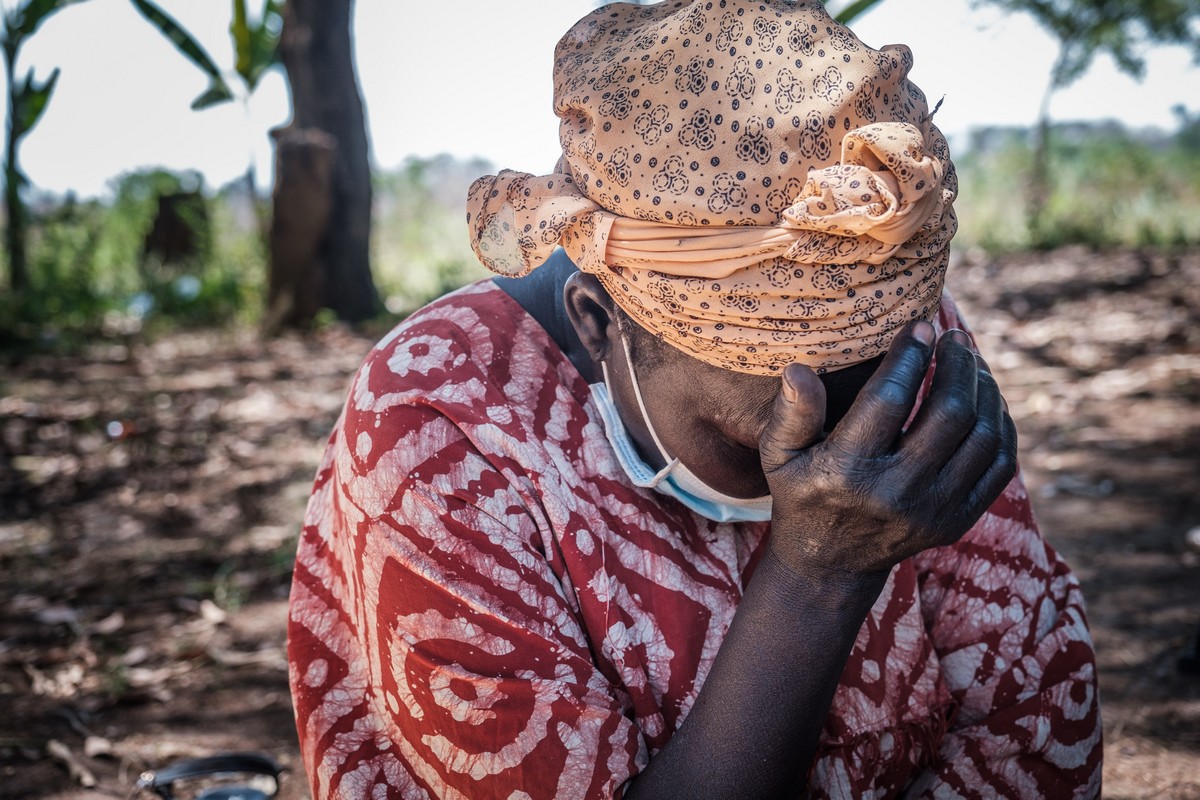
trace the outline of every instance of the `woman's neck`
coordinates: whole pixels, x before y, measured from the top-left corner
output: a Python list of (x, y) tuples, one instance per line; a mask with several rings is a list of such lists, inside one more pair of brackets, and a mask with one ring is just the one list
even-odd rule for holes
[(563, 288), (568, 278), (579, 270), (562, 249), (555, 251), (545, 263), (522, 278), (495, 277), (493, 282), (520, 305), (542, 326), (588, 383), (598, 381), (590, 356), (585, 349), (567, 315), (563, 295)]

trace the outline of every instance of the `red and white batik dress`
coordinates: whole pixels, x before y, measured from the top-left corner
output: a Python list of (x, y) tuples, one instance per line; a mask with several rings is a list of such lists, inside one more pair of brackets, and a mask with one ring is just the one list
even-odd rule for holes
[[(291, 598), (289, 641), (290, 677), (304, 762), (316, 798), (603, 798), (616, 796), (680, 727), (704, 681), (768, 534), (768, 524), (716, 524), (626, 479), (609, 445), (586, 383), (538, 323), (489, 280), (450, 294), (413, 315), (381, 341), (362, 364), (319, 470), (300, 542)], [(955, 547), (932, 550), (897, 566), (857, 637), (824, 729), (808, 792), (817, 798), (1095, 796), (1099, 787), (1100, 731), (1093, 656), (1077, 581), (1036, 530), (1023, 486), (1018, 479)], [(963, 326), (949, 299), (937, 325)]]

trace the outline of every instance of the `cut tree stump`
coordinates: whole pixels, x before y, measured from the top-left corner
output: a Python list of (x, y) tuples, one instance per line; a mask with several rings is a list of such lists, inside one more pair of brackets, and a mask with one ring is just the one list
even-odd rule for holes
[(267, 309), (264, 324), (267, 334), (273, 334), (286, 327), (308, 327), (323, 305), (325, 266), (323, 259), (332, 211), (332, 184), (337, 142), (332, 136), (317, 130), (286, 127), (272, 131), (276, 155), (276, 178), (273, 199), (274, 212), (269, 235), (270, 260)]

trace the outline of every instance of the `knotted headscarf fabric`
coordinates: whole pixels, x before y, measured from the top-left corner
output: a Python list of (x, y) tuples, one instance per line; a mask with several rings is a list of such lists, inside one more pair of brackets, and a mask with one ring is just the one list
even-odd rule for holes
[[(558, 45), (555, 84), (563, 153), (557, 173), (540, 177), (506, 170), (476, 181), (468, 195), (468, 219), (474, 251), (485, 265), (502, 275), (523, 276), (561, 245), (580, 269), (596, 275), (619, 306), (662, 340), (708, 363), (746, 373), (774, 375), (795, 360), (823, 372), (866, 360), (884, 351), (904, 323), (936, 313), (955, 220), (951, 208), (957, 184), (945, 139), (932, 123), (922, 94), (906, 78), (912, 56), (901, 45), (873, 51), (827, 16), (820, 4), (726, 2), (605, 7), (576, 25)], [(840, 135), (837, 157), (831, 151), (834, 133)], [(705, 81), (693, 80), (696, 64)]]

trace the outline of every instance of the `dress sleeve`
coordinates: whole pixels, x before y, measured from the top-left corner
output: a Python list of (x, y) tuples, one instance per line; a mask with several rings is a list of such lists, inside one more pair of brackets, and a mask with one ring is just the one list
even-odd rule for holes
[(936, 761), (922, 771), (904, 794), (909, 797), (1089, 798), (1099, 796), (1102, 743), (1094, 654), (1078, 580), (1038, 531), (1019, 475), (981, 520), (957, 546), (921, 554), (922, 602), (945, 680), (959, 709), (940, 745)]
[(385, 453), (374, 459), (370, 437), (334, 444), (335, 456), (312, 502), (328, 508), (328, 520), (310, 512), (293, 592), (290, 651), (302, 748), (316, 797), (374, 797), (612, 798), (648, 759), (625, 694), (597, 671), (579, 620), (573, 592), (555, 573), (556, 544), (537, 522), (513, 476), (496, 468), (450, 421), (427, 409), (406, 409), (404, 421), (387, 420), (389, 429), (405, 431)]

